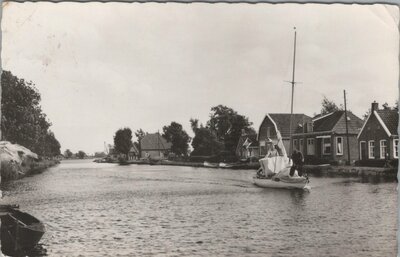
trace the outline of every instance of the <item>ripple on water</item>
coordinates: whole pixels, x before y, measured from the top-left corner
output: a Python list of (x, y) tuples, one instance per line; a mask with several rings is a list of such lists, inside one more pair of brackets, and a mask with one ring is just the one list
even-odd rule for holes
[(261, 189), (251, 185), (252, 172), (240, 170), (216, 170), (186, 167), (158, 166), (123, 166), (91, 163), (87, 161), (68, 161), (42, 174), (1, 185), (4, 192), (3, 202), (19, 203), (22, 208), (45, 222), (47, 231), (43, 238), (42, 243), (49, 256), (282, 256), (396, 256), (396, 183), (373, 183), (347, 178), (311, 178), (311, 192)]

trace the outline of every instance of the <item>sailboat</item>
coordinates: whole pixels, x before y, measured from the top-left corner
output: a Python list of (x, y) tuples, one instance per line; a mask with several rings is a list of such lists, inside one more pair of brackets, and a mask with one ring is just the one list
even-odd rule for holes
[[(260, 187), (271, 188), (277, 188), (300, 189), (306, 188), (309, 181), (308, 177), (298, 176), (296, 171), (294, 175), (292, 176), (289, 175), (292, 162), (288, 156), (285, 149), (280, 132), (279, 132), (278, 128), (274, 123), (277, 136), (277, 143), (275, 147), (280, 150), (280, 154), (275, 154), (273, 157), (268, 155), (262, 159), (260, 159), (260, 163), (261, 167), (257, 174), (253, 179), (254, 184)], [(293, 102), (295, 79), (294, 81), (295, 71), (296, 41), (296, 36), (297, 34), (295, 29), (294, 40), (294, 51), (293, 64), (292, 81), (289, 82), (292, 84), (291, 110), (290, 123), (290, 152), (292, 152), (292, 139), (291, 135), (292, 131)]]

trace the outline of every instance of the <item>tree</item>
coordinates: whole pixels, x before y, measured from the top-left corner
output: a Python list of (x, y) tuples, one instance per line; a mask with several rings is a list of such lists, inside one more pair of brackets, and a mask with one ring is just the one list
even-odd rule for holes
[(122, 128), (124, 129), (119, 129), (116, 133), (114, 137), (114, 146), (116, 151), (120, 153), (125, 154), (126, 158), (128, 157), (128, 154), (132, 146), (132, 132), (130, 128)]
[(139, 158), (141, 158), (141, 142), (142, 138), (147, 134), (140, 128), (141, 129), (136, 130), (135, 135), (137, 139), (137, 142), (134, 142), (134, 143), (137, 148), (139, 152)]
[(322, 104), (321, 115), (324, 115), (335, 111), (342, 110), (343, 108), (342, 106), (338, 107), (333, 101), (328, 99), (328, 98), (324, 96), (324, 98), (321, 103)]
[(193, 150), (191, 154), (193, 156), (209, 156), (218, 155), (222, 151), (224, 147), (223, 142), (220, 142), (217, 137), (215, 132), (204, 126), (201, 123), (200, 127), (197, 119), (191, 119), (190, 121), (193, 131), (195, 135), (192, 141)]
[(66, 149), (65, 153), (64, 151), (64, 156), (69, 159), (70, 158), (71, 158), (73, 154), (70, 150), (71, 149)]
[(41, 98), (40, 94), (33, 83), (18, 78), (8, 71), (3, 71), (1, 75), (2, 99), (1, 104), (2, 112), (1, 121), (2, 139), (22, 145), (42, 156), (54, 156), (59, 154), (59, 144), (54, 135), (49, 129), (51, 125), (46, 116), (43, 112), (40, 105)]
[(162, 135), (167, 141), (172, 143), (171, 149), (171, 153), (172, 152), (179, 156), (184, 155), (186, 156), (188, 152), (190, 138), (188, 134), (183, 129), (182, 125), (176, 122), (170, 122), (172, 123), (168, 126), (164, 126), (163, 129), (163, 135)]
[(212, 131), (214, 131), (218, 141), (223, 142), (224, 150), (229, 154), (234, 155), (239, 139), (243, 131), (247, 133), (255, 133), (254, 129), (251, 127), (252, 123), (244, 116), (239, 114), (231, 108), (221, 105), (217, 105), (219, 106), (212, 107), (209, 121), (207, 123), (207, 127)]
[(86, 157), (86, 153), (83, 151), (82, 150), (78, 151), (79, 152), (75, 155), (80, 159), (82, 159)]

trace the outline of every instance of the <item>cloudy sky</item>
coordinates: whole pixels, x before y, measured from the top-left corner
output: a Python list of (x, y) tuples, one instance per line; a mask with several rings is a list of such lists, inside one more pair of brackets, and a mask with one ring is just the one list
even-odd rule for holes
[(180, 122), (190, 134), (189, 118), (199, 118), (201, 122), (206, 122), (212, 105), (224, 104), (249, 117), (256, 129), (267, 112), (290, 112), (290, 85), (283, 81), (291, 79), (293, 47), (293, 26), (297, 27), (298, 35), (296, 71), (296, 80), (302, 82), (295, 89), (295, 112), (311, 115), (320, 111), (322, 97), (326, 96), (339, 104), (343, 103), (343, 89), (348, 92), (348, 107), (360, 117), (367, 111), (372, 101), (393, 104), (398, 97), (399, 17), (398, 7), (381, 5), (361, 6), (354, 5), (242, 4), (187, 4), (61, 3), (9, 3), (3, 8), (2, 27), (2, 67), (17, 76), (34, 82), (42, 95), (42, 108), (53, 124), (52, 129), (62, 145), (62, 149), (83, 150), (87, 152), (102, 151), (104, 142), (111, 143), (115, 130), (127, 126), (134, 130), (141, 128), (149, 132), (155, 132), (172, 121)]

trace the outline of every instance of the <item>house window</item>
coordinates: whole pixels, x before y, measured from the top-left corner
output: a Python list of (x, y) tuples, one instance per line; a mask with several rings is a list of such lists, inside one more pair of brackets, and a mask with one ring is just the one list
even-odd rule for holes
[(331, 139), (330, 137), (328, 138), (322, 138), (322, 147), (323, 153), (324, 155), (328, 155), (331, 154)]
[(297, 139), (294, 139), (293, 141), (294, 149), (298, 150), (298, 143)]
[(374, 145), (375, 147), (374, 141), (369, 141), (368, 144), (368, 155), (369, 159), (373, 159), (374, 157)]
[(313, 132), (313, 123), (312, 122), (308, 122), (307, 125), (307, 132)]
[(270, 132), (270, 127), (267, 127), (267, 137), (270, 138), (271, 137)]
[(380, 157), (381, 159), (385, 159), (385, 158), (387, 154), (387, 141), (385, 140), (380, 140)]
[(343, 155), (343, 137), (336, 137), (336, 154), (339, 155)]
[(304, 139), (299, 139), (299, 149), (302, 153), (304, 151), (303, 140)]
[(393, 155), (394, 153), (394, 158), (398, 158), (398, 147), (399, 139), (394, 139), (393, 144), (394, 142), (394, 146), (393, 148), (394, 150)]
[(308, 138), (307, 141), (307, 155), (313, 155), (315, 154), (314, 139), (312, 138)]

